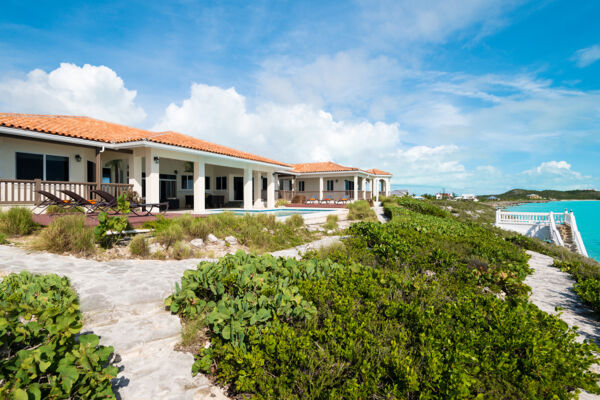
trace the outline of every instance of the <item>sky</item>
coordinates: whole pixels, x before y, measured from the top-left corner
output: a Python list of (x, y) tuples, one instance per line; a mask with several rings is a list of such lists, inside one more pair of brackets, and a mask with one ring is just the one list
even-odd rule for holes
[(600, 32), (598, 0), (526, 0), (238, 1), (47, 1), (29, 2), (4, 0), (0, 20), (0, 112), (82, 115), (156, 131), (172, 130), (290, 163), (328, 161), (363, 168), (377, 168), (393, 173), (393, 188), (406, 188), (413, 192), (500, 193), (513, 188), (544, 189), (600, 188)]

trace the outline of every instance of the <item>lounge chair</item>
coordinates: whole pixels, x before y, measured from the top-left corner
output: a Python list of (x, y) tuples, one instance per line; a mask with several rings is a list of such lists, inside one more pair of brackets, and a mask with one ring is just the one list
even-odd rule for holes
[(324, 199), (320, 201), (320, 203), (325, 204), (331, 203), (334, 200), (330, 198), (324, 198)]
[[(130, 201), (130, 209), (133, 214), (137, 216), (147, 216), (152, 215), (152, 209), (157, 208), (160, 212), (163, 207), (165, 212), (168, 208), (168, 202), (158, 203), (139, 203)], [(101, 190), (92, 190), (91, 193), (94, 193), (101, 197), (105, 202), (107, 204), (109, 204), (108, 208), (116, 208), (118, 204), (118, 198), (105, 191)], [(139, 208), (143, 211), (139, 213), (135, 210)]]
[(60, 191), (74, 200), (71, 203), (75, 206), (83, 207), (85, 209), (90, 213), (92, 213), (98, 210), (102, 211), (106, 209), (107, 204), (93, 200), (88, 200), (76, 193), (72, 191), (68, 190), (60, 190)]
[(50, 206), (56, 206), (62, 209), (66, 209), (71, 208), (75, 206), (70, 200), (64, 200), (53, 194), (49, 192), (43, 190), (39, 190), (36, 192), (45, 197), (45, 199), (36, 205), (36, 209), (40, 207), (40, 212), (42, 212)]
[(337, 201), (338, 204), (345, 204), (349, 202), (349, 199), (344, 197)]
[(319, 202), (317, 201), (319, 200), (313, 197), (309, 198), (306, 202), (306, 204), (311, 204)]

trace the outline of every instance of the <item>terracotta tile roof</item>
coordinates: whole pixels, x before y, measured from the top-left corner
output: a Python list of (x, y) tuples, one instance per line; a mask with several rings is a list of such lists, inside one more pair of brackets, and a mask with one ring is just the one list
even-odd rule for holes
[(151, 134), (151, 132), (86, 117), (74, 116), (45, 115), (5, 113), (0, 113), (0, 126), (4, 126), (26, 130), (77, 138), (103, 142), (108, 143), (121, 143), (135, 140), (139, 140)]
[(388, 175), (392, 176), (392, 174), (388, 172), (377, 169), (369, 169), (364, 171), (374, 175)]
[(288, 167), (288, 164), (216, 144), (175, 132), (162, 132), (158, 133), (103, 121), (87, 117), (73, 116), (0, 113), (0, 126), (15, 128), (26, 130), (107, 143), (125, 143), (133, 141), (144, 140), (219, 154), (255, 161), (263, 162)]
[(361, 171), (357, 168), (343, 166), (332, 162), (313, 162), (315, 163), (310, 163), (292, 164), (293, 168), (293, 172), (302, 173), (328, 172), (358, 171)]
[(263, 157), (224, 146), (216, 144), (175, 132), (168, 131), (166, 132), (155, 133), (147, 138), (146, 140), (158, 143), (193, 149), (198, 150), (245, 159), (284, 166), (291, 166), (285, 163)]

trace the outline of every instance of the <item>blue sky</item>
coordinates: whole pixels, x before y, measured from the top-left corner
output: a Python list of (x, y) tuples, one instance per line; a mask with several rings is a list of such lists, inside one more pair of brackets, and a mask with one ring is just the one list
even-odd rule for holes
[(446, 190), (481, 193), (500, 192), (514, 187), (566, 189), (600, 187), (600, 26), (598, 1), (424, 0), (420, 1), (312, 1), (196, 2), (192, 1), (86, 2), (36, 2), (35, 7), (26, 2), (4, 1), (0, 21), (0, 111), (86, 115), (153, 130), (173, 130), (289, 162), (330, 160), (364, 168), (377, 167), (394, 173), (393, 184), (419, 192)]

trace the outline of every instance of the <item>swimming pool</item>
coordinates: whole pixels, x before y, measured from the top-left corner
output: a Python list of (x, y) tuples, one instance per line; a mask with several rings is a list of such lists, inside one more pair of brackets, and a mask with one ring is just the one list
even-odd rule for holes
[(222, 209), (211, 211), (211, 213), (232, 212), (236, 215), (255, 214), (262, 214), (266, 213), (275, 215), (277, 217), (284, 217), (296, 214), (300, 214), (304, 215), (309, 214), (315, 214), (325, 212), (331, 212), (336, 210), (328, 209), (319, 209), (297, 208), (287, 208), (283, 209), (272, 209), (250, 210), (242, 210), (236, 209), (232, 210)]

